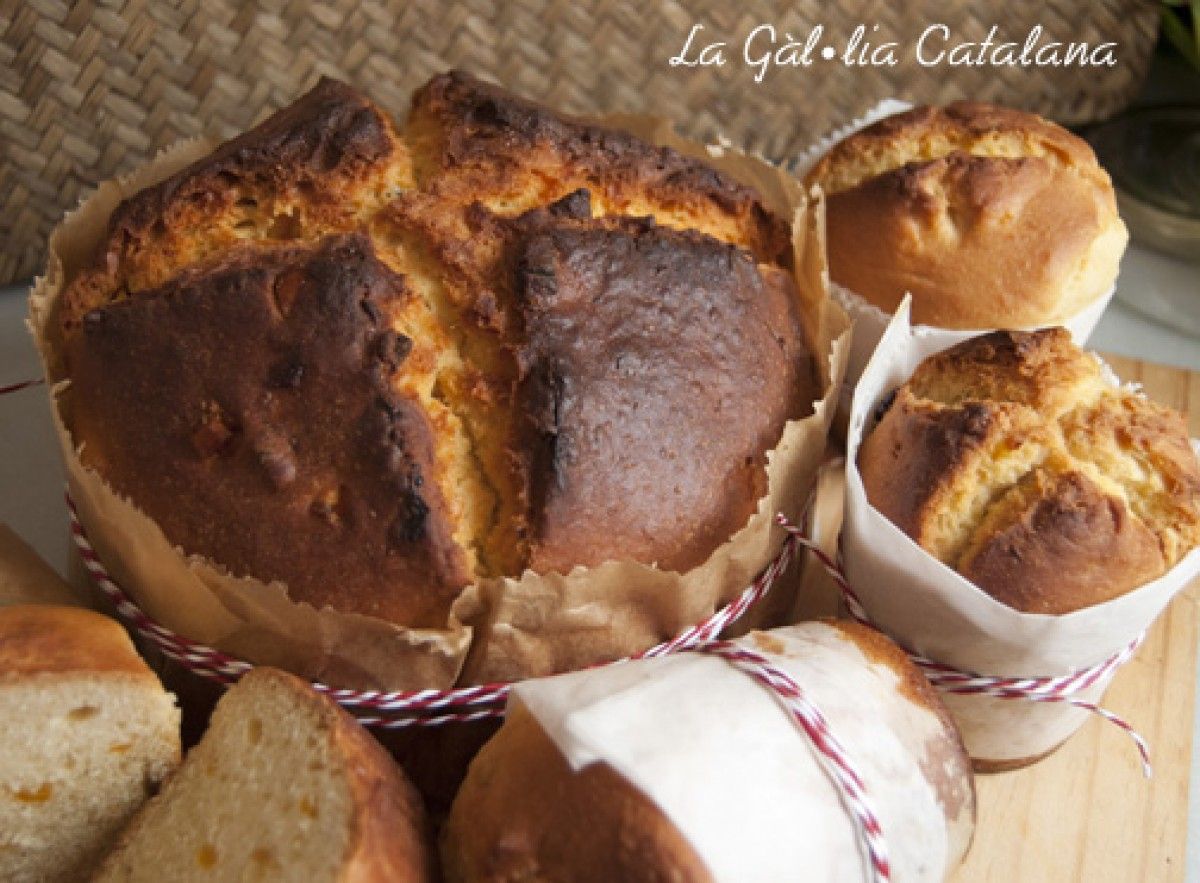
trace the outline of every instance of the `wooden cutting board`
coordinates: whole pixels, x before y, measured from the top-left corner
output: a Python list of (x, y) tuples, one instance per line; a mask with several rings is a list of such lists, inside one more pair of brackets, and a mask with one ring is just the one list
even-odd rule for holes
[[(1152, 780), (1144, 780), (1136, 752), (1126, 734), (1098, 718), (1091, 720), (1059, 751), (1031, 768), (977, 777), (979, 814), (975, 843), (953, 883), (1026, 883), (1179, 881), (1184, 880), (1200, 599), (1200, 580), (1174, 599), (1134, 659), (1119, 672), (1103, 704), (1130, 722), (1150, 742), (1154, 772)], [(1106, 358), (1123, 380), (1141, 382), (1151, 398), (1189, 414), (1191, 434), (1200, 438), (1200, 374), (1115, 356)]]

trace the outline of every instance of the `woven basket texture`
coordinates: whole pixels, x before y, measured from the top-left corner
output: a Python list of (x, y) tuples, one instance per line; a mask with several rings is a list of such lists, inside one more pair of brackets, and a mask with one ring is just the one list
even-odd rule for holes
[[(1157, 0), (958, 0), (793, 2), (602, 2), (598, 0), (464, 0), (336, 0), (326, 3), (267, 0), (123, 0), (73, 4), (57, 0), (0, 0), (0, 283), (27, 278), (42, 266), (46, 238), (58, 219), (98, 182), (131, 170), (177, 139), (203, 134), (226, 138), (295, 98), (324, 74), (348, 79), (394, 112), (403, 113), (411, 90), (437, 71), (457, 66), (491, 77), (522, 93), (573, 112), (646, 111), (672, 117), (683, 134), (704, 139), (722, 133), (737, 145), (784, 162), (831, 128), (847, 122), (886, 96), (933, 103), (966, 97), (1024, 106), (1071, 125), (1109, 116), (1130, 101), (1144, 78), (1158, 26)], [(1118, 43), (1116, 67), (920, 67), (911, 52), (921, 31), (934, 21), (947, 24), (955, 42), (982, 39), (994, 23), (1004, 39), (1022, 42), (1031, 28), (1041, 24), (1048, 40)], [(791, 34), (802, 41), (818, 22), (832, 44), (843, 47), (857, 23), (866, 24), (868, 41), (896, 40), (899, 65), (867, 68), (816, 59), (811, 67), (774, 67), (759, 84), (741, 52), (745, 37), (762, 22), (775, 26), (777, 47)], [(728, 41), (724, 67), (691, 68), (667, 64), (697, 22), (705, 28), (694, 46), (708, 38)]]

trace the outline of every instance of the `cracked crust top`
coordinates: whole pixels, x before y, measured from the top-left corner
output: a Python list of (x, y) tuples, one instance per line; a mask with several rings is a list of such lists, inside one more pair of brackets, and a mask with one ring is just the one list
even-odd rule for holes
[(1114, 281), (1128, 235), (1118, 215), (1112, 184), (1087, 143), (1054, 124), (1032, 114), (980, 103), (960, 102), (943, 107), (921, 107), (885, 119), (841, 141), (810, 172), (807, 182), (820, 184), (827, 194), (828, 247), (832, 278), (885, 311), (893, 312), (907, 291), (913, 295), (913, 321), (947, 328), (1033, 327), (1065, 322), (1105, 293)]
[(699, 162), (620, 132), (568, 119), (461, 74), (447, 74), (421, 88), (403, 130), (346, 85), (326, 80), (288, 109), (117, 208), (93, 265), (67, 284), (60, 316), (72, 389), (71, 427), (85, 463), (152, 517), (185, 553), (204, 555), (233, 574), (284, 581), (293, 599), (415, 626), (443, 626), (457, 592), (480, 577), (561, 570), (623, 557), (683, 570), (697, 565), (746, 521), (765, 484), (764, 460), (786, 421), (810, 410), (816, 383), (791, 273), (789, 224), (767, 211), (754, 192)]
[(1002, 331), (979, 336), (924, 361), (900, 390), (860, 449), (859, 466), (870, 503), (931, 554), (1004, 603), (1026, 612), (1061, 614), (1109, 600), (1159, 577), (1200, 542), (1200, 464), (1192, 451), (1182, 415), (1105, 381), (1099, 361), (1073, 344), (1064, 328), (1031, 332)]

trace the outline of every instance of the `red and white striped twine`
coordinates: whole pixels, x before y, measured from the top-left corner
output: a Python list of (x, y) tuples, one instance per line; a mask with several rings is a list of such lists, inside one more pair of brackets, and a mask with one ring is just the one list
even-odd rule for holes
[[(1128, 735), (1138, 751), (1145, 777), (1150, 778), (1152, 774), (1149, 747), (1144, 738), (1124, 719), (1093, 702), (1080, 698), (1077, 694), (1099, 682), (1131, 659), (1145, 638), (1144, 632), (1117, 652), (1097, 665), (1065, 675), (1050, 677), (1012, 677), (990, 676), (962, 670), (904, 649), (933, 686), (945, 693), (960, 695), (983, 695), (1004, 700), (1021, 700), (1044, 703), (1065, 703), (1097, 715), (1120, 729)], [(875, 628), (859, 598), (847, 578), (840, 560), (834, 560), (807, 537), (807, 529), (802, 525), (797, 527), (780, 515), (779, 522), (798, 545), (808, 550), (823, 566), (840, 589), (851, 617), (860, 623)]]
[(18, 382), (0, 387), (0, 395), (17, 392), (27, 388), (40, 385), (44, 383), (43, 379), (38, 378)]
[(784, 671), (771, 664), (767, 658), (742, 645), (728, 641), (713, 641), (694, 648), (695, 652), (717, 655), (768, 688), (785, 708), (816, 749), (819, 760), (841, 795), (846, 809), (854, 823), (865, 854), (869, 880), (888, 882), (891, 878), (890, 862), (881, 824), (872, 799), (850, 756), (818, 707), (810, 701), (802, 687)]
[[(812, 743), (827, 772), (842, 795), (867, 855), (870, 880), (882, 883), (890, 882), (890, 869), (882, 829), (865, 786), (852, 761), (819, 710), (790, 676), (750, 649), (717, 639), (721, 633), (760, 600), (793, 561), (812, 501), (810, 497), (802, 529), (793, 527), (782, 516), (777, 521), (787, 529), (780, 551), (753, 583), (731, 602), (700, 623), (685, 629), (673, 638), (628, 658), (653, 658), (687, 650), (716, 654), (773, 691)], [(340, 689), (314, 682), (313, 687), (341, 704), (365, 726), (390, 729), (473, 721), (503, 716), (511, 684), (495, 683), (454, 689), (381, 692)], [(107, 571), (87, 537), (69, 492), (66, 496), (72, 536), (85, 567), (98, 588), (111, 600), (120, 616), (168, 658), (199, 675), (228, 686), (251, 669), (253, 665), (186, 638), (156, 623), (123, 592)], [(0, 387), (0, 396), (45, 382), (35, 379)]]
[[(780, 552), (748, 588), (718, 612), (667, 641), (625, 659), (656, 658), (675, 652), (696, 651), (719, 656), (772, 691), (805, 735), (810, 739), (828, 775), (838, 789), (860, 836), (872, 882), (885, 883), (891, 879), (888, 855), (879, 819), (861, 776), (820, 710), (809, 700), (800, 685), (757, 652), (718, 638), (722, 631), (759, 601), (791, 563), (803, 535), (782, 517), (779, 523), (788, 527)], [(387, 729), (455, 723), (502, 717), (511, 684), (497, 683), (452, 689), (384, 692), (339, 689), (315, 682), (312, 686), (349, 710), (364, 726)], [(229, 685), (250, 670), (253, 665), (176, 634), (156, 623), (130, 599), (108, 573), (86, 535), (71, 497), (67, 495), (72, 537), (88, 573), (126, 621), (168, 657), (196, 674)]]
[[(470, 721), (502, 716), (511, 685), (504, 682), (442, 690), (431, 689), (387, 692), (339, 689), (315, 682), (314, 687), (344, 706), (366, 726), (391, 729)], [(111, 600), (120, 615), (164, 654), (200, 676), (228, 685), (234, 682), (252, 668), (251, 664), (165, 629), (141, 610), (109, 575), (81, 525), (75, 505), (68, 494), (67, 498), (72, 536), (87, 571), (101, 591)], [(797, 546), (792, 534), (786, 535), (780, 552), (748, 588), (722, 608), (697, 625), (689, 627), (671, 639), (628, 658), (651, 658), (692, 649), (716, 639), (728, 626), (761, 600), (792, 560)]]

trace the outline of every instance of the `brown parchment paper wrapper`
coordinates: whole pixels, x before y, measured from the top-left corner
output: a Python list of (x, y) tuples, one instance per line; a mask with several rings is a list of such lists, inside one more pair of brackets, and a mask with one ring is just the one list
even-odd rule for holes
[[(227, 573), (219, 565), (174, 547), (154, 522), (82, 463), (71, 433), (71, 384), (65, 377), (57, 318), (59, 297), (66, 283), (93, 258), (113, 209), (124, 198), (173, 174), (217, 146), (204, 139), (180, 143), (128, 177), (105, 183), (51, 234), (47, 269), (31, 291), (29, 324), (43, 361), (71, 493), (88, 536), (113, 577), (152, 618), (176, 632), (249, 662), (277, 666), (334, 686), (355, 689), (445, 688), (458, 683), (513, 679), (571, 669), (637, 652), (704, 618), (741, 591), (779, 550), (783, 535), (771, 519), (778, 510), (797, 517), (821, 457), (846, 363), (849, 341), (847, 316), (829, 299), (823, 240), (823, 211), (818, 195), (811, 206), (794, 179), (763, 161), (722, 148), (709, 148), (677, 138), (666, 121), (646, 117), (620, 116), (594, 120), (699, 157), (757, 189), (774, 212), (793, 219), (797, 279), (824, 394), (811, 416), (787, 423), (777, 447), (768, 454), (768, 491), (748, 523), (698, 567), (682, 575), (629, 561), (615, 561), (563, 575), (526, 573), (518, 579), (492, 579), (467, 587), (456, 601), (445, 629), (410, 629), (368, 616), (343, 613), (290, 600), (283, 585)], [(776, 611), (787, 606), (784, 585), (763, 608)]]
[[(861, 440), (872, 427), (872, 416), (886, 395), (908, 380), (921, 360), (940, 350), (909, 326), (909, 300), (904, 299), (856, 388), (849, 428), (846, 462), (846, 493), (841, 542), (847, 575), (873, 623), (909, 650), (968, 672), (1001, 677), (1058, 677), (1097, 665), (1121, 650), (1152, 624), (1173, 597), (1200, 573), (1200, 548), (1194, 549), (1163, 576), (1110, 601), (1061, 615), (1024, 613), (1002, 604), (929, 554), (869, 504), (856, 463)], [(1048, 703), (974, 695), (943, 694), (943, 699), (958, 724), (970, 756), (984, 768), (1007, 768), (1036, 760), (1059, 746), (1089, 718), (1089, 712), (1062, 702)], [(1112, 672), (1075, 696), (1097, 703), (1112, 678)]]

